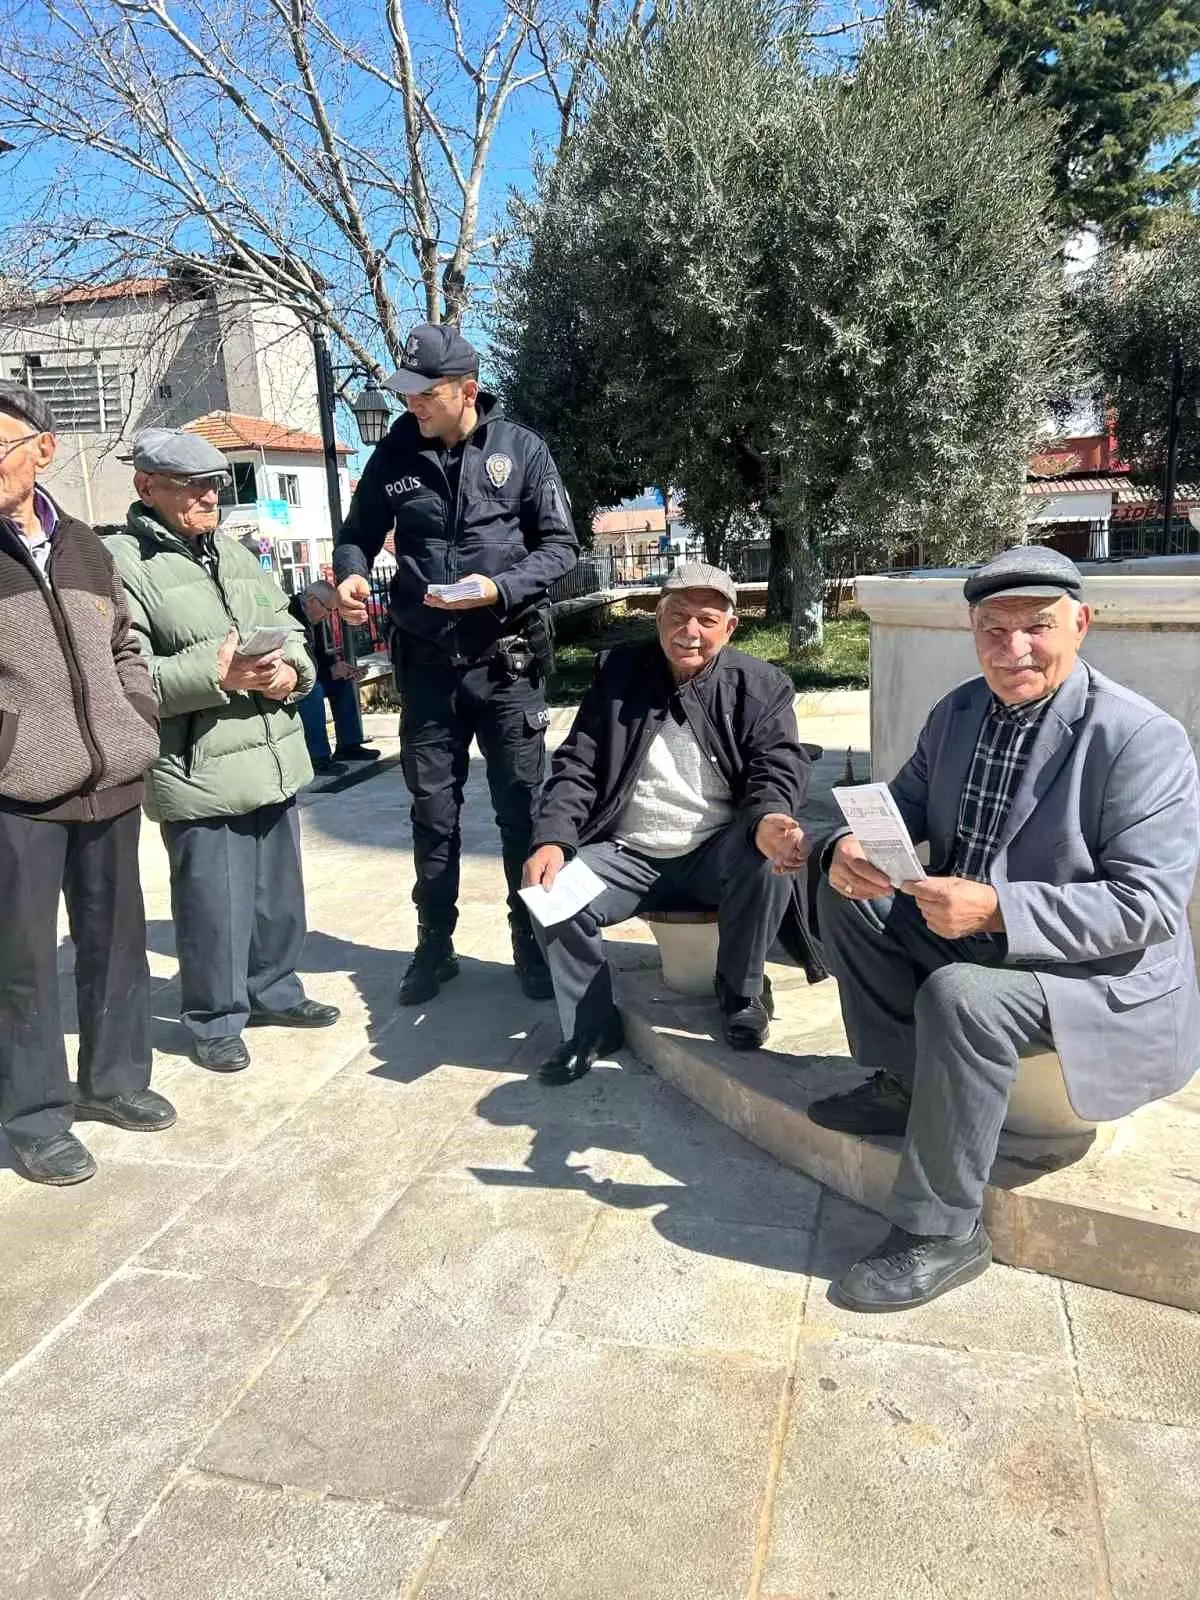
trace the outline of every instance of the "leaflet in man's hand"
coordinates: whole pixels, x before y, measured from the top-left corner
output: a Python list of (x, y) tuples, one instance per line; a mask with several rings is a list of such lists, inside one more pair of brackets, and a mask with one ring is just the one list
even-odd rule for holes
[(886, 875), (893, 886), (898, 887), (905, 882), (924, 878), (926, 874), (917, 856), (906, 825), (886, 783), (834, 787), (831, 791), (871, 865)]
[(486, 593), (483, 582), (477, 577), (469, 577), (450, 584), (430, 584), (427, 590), (428, 594), (447, 601), (482, 599)]
[(569, 919), (598, 896), (606, 887), (604, 881), (576, 855), (561, 868), (549, 890), (537, 884), (517, 891), (533, 916), (543, 927), (550, 927)]

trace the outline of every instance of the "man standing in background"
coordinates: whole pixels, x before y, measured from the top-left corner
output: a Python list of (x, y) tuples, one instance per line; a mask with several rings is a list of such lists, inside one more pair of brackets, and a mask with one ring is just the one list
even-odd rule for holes
[[(336, 607), (336, 589), (325, 580), (317, 580), (291, 599), (287, 610), (304, 630), (306, 645), (316, 670), (317, 681), (307, 697), (300, 702), (300, 712), (310, 757), (317, 775), (331, 772), (339, 762), (371, 762), (379, 758), (379, 752), (364, 745), (362, 719), (354, 684), (364, 671), (353, 667), (336, 655), (329, 619)], [(326, 721), (326, 701), (332, 711), (337, 747), (330, 749)]]
[[(551, 665), (548, 587), (577, 564), (578, 547), (564, 489), (546, 444), (536, 433), (505, 418), (495, 397), (480, 390), (478, 354), (454, 327), (425, 325), (411, 332), (400, 369), (386, 382), (408, 406), (366, 464), (333, 556), (342, 617), (353, 625), (367, 620), (368, 573), (393, 527), (397, 568), (390, 590), (393, 660), (402, 709), (402, 763), (411, 803), (419, 943), (400, 989), (401, 1004), (423, 1004), (459, 971), (451, 937), (457, 921), (461, 809), (473, 738), (481, 748), (502, 843), (514, 964), (524, 992), (532, 999), (550, 999), (554, 989), (519, 892), (543, 770), (548, 713), (543, 686)], [(462, 584), (459, 590), (443, 596), (440, 587)]]
[[(57, 448), (50, 408), (35, 392), (14, 383), (0, 381), (0, 905), (0, 1114), (16, 1170), (32, 1181), (55, 1185), (76, 1184), (94, 1175), (96, 1162), (71, 1131), (72, 1120), (101, 1120), (134, 1131), (164, 1130), (177, 1120), (169, 1102), (148, 1088), (151, 1072), (149, 980), (138, 859), (142, 774), (158, 751), (157, 709), (150, 679), (131, 631), (126, 598), (104, 545), (91, 528), (62, 512), (36, 483)], [(57, 917), (60, 894), (65, 894), (75, 957), (79, 1026), (78, 1088), (70, 1084), (59, 1006)]]

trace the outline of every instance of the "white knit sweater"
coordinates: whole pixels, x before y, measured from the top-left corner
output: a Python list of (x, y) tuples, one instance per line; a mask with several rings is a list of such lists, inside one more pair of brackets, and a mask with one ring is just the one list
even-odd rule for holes
[(653, 857), (667, 858), (685, 855), (731, 822), (734, 814), (731, 792), (720, 772), (701, 749), (687, 723), (680, 725), (669, 715), (651, 745), (633, 792), (616, 821), (615, 837), (638, 852)]

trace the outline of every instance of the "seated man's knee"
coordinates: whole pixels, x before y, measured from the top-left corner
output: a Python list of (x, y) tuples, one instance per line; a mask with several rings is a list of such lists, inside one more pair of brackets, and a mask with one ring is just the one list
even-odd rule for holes
[(986, 1010), (990, 994), (994, 993), (995, 979), (992, 970), (984, 966), (966, 962), (951, 962), (929, 974), (919, 986), (915, 1003), (915, 1017), (918, 1022), (931, 1022), (965, 1014), (978, 1016)]

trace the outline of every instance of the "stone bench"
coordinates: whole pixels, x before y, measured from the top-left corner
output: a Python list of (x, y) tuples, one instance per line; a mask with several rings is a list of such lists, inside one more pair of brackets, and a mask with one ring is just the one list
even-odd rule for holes
[(718, 944), (718, 913), (713, 909), (653, 911), (641, 914), (656, 940), (665, 983), (669, 989), (682, 994), (713, 996)]
[[(714, 990), (718, 941), (717, 914), (715, 910), (669, 910), (644, 913), (643, 918), (650, 928), (658, 947), (664, 984), (678, 994), (712, 997)], [(1093, 1133), (1098, 1124), (1080, 1119), (1069, 1102), (1058, 1053), (1051, 1051), (1023, 1057), (1013, 1087), (1005, 1123), (1008, 1132), (1031, 1138), (1050, 1140)]]

